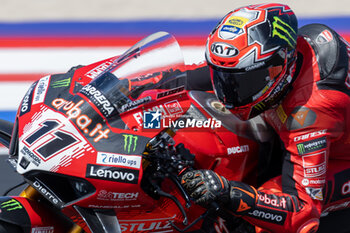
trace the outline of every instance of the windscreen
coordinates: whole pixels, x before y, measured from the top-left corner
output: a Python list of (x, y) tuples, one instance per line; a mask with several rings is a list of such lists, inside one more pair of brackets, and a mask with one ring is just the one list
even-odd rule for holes
[(154, 101), (150, 91), (157, 89), (170, 89), (186, 85), (186, 73), (184, 70), (184, 64), (181, 50), (175, 38), (171, 35), (165, 32), (159, 32), (149, 36), (136, 44), (118, 58), (102, 73), (82, 89), (82, 92), (93, 89), (97, 90), (114, 106), (109, 115), (121, 114), (142, 104)]

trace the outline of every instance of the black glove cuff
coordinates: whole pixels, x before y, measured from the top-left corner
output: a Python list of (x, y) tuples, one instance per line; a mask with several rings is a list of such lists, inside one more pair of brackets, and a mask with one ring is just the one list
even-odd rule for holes
[(244, 215), (248, 213), (251, 209), (255, 207), (257, 200), (257, 193), (256, 189), (251, 186), (248, 185), (241, 182), (234, 181), (230, 181), (230, 196), (229, 207), (230, 211), (231, 211), (238, 215)]

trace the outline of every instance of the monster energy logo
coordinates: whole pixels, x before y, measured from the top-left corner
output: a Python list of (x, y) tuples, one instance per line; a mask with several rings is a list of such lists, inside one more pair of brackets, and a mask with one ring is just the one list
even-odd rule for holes
[(305, 153), (305, 148), (303, 144), (297, 144), (297, 149), (299, 154), (301, 155)]
[(272, 24), (273, 28), (272, 37), (277, 36), (281, 39), (284, 40), (293, 48), (296, 43), (296, 38), (295, 40), (296, 34), (296, 33), (294, 29), (291, 26), (284, 22), (279, 18), (275, 16), (274, 15), (274, 20)]
[(21, 204), (16, 200), (15, 199), (11, 199), (8, 201), (4, 202), (0, 204), (1, 209), (6, 209), (8, 211), (16, 210), (17, 209), (21, 209), (23, 208)]
[(123, 135), (124, 139), (124, 151), (128, 152), (126, 153), (135, 152), (137, 144), (138, 136), (130, 135), (123, 134), (125, 135)]
[(260, 111), (263, 111), (265, 108), (265, 104), (263, 103), (259, 103), (253, 107)]
[(327, 142), (326, 137), (322, 137), (320, 138), (316, 138), (318, 139), (311, 140), (297, 144), (297, 148), (299, 155), (301, 155), (319, 150), (324, 149), (326, 148), (327, 144)]
[(65, 87), (69, 86), (71, 79), (72, 78), (68, 78), (66, 79), (55, 81), (50, 85), (54, 88)]

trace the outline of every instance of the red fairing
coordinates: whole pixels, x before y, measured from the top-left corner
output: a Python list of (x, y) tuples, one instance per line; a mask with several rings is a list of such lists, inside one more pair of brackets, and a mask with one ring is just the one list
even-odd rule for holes
[[(12, 197), (12, 204), (15, 200), (21, 204), (11, 206), (17, 210), (17, 211), (24, 210), (29, 217), (32, 231), (30, 232), (68, 232), (71, 227), (71, 225), (67, 223), (62, 215), (57, 215), (57, 210), (51, 209), (46, 205), (23, 197)], [(18, 217), (23, 218), (23, 213), (18, 213)]]
[(350, 99), (346, 93), (329, 88), (320, 88), (317, 83), (320, 79), (320, 73), (317, 58), (310, 44), (304, 38), (299, 37), (297, 42), (299, 55), (303, 60), (300, 72), (293, 84), (293, 89), (279, 106), (265, 113), (265, 118), (273, 127), (280, 136), (287, 152), (284, 158), (282, 176), (277, 179), (269, 181), (259, 189), (257, 208), (244, 217), (255, 225), (273, 232), (310, 232), (317, 228), (321, 213), (325, 216), (328, 212), (348, 207), (350, 199), (350, 187), (349, 183), (350, 167), (350, 158), (348, 154), (350, 147), (349, 141), (350, 135), (350, 125), (345, 123), (349, 121)]
[[(196, 70), (206, 69), (206, 64), (186, 66), (180, 63), (158, 72), (151, 66), (149, 71), (124, 69), (125, 74), (120, 71), (132, 62), (139, 61), (143, 56), (135, 56), (134, 60), (128, 56), (118, 63), (118, 69), (112, 69), (119, 57), (113, 57), (85, 66), (79, 66), (72, 69), (68, 73), (47, 76), (38, 81), (37, 85), (31, 88), (19, 109), (18, 114), (20, 163), (17, 167), (17, 171), (25, 176), (31, 184), (65, 215), (88, 232), (92, 231), (82, 217), (85, 212), (78, 208), (112, 210), (117, 217), (123, 232), (176, 232), (170, 221), (180, 228), (186, 227), (183, 214), (175, 202), (168, 198), (154, 195), (155, 185), (159, 185), (163, 191), (174, 196), (184, 208), (187, 204), (176, 183), (163, 175), (161, 182), (154, 171), (160, 167), (144, 151), (152, 139), (187, 115), (189, 119), (197, 119), (212, 124), (205, 127), (184, 126), (177, 129), (173, 138), (176, 144), (183, 143), (190, 152), (195, 155), (194, 167), (200, 169), (212, 169), (221, 175), (233, 180), (242, 181), (252, 185), (256, 185), (259, 145), (251, 132), (251, 124), (237, 119), (223, 107), (212, 92), (198, 91), (187, 91), (181, 79), (153, 87), (153, 84), (171, 77), (186, 77), (185, 70), (195, 76)], [(145, 128), (145, 112), (160, 112), (163, 117), (158, 128)], [(207, 210), (194, 204), (190, 207), (184, 209), (190, 224)], [(42, 227), (47, 224), (39, 217), (46, 215), (35, 211), (27, 200), (28, 212), (34, 225)], [(187, 231), (206, 230), (207, 219), (198, 221)], [(224, 220), (212, 219), (211, 228), (218, 220), (221, 225)], [(60, 198), (63, 189), (70, 193)], [(109, 81), (104, 87), (98, 86), (105, 81)], [(216, 127), (217, 119), (223, 122)], [(54, 182), (62, 177), (62, 182)], [(82, 186), (84, 192), (77, 190)], [(58, 224), (54, 222), (55, 231)], [(66, 181), (72, 179), (73, 184)]]

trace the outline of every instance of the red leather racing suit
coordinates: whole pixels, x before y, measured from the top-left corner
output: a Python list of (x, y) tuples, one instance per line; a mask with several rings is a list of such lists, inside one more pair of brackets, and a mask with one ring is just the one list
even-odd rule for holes
[(331, 29), (318, 23), (301, 27), (297, 43), (297, 61), (291, 89), (279, 106), (264, 113), (264, 118), (272, 126), (279, 136), (286, 152), (283, 159), (282, 175), (269, 181), (258, 189), (257, 205), (243, 218), (256, 225), (271, 232), (315, 232), (321, 215), (350, 206), (350, 82), (349, 59), (350, 49), (349, 44)]

